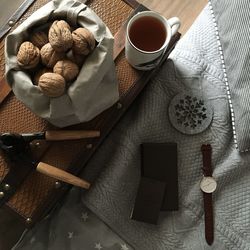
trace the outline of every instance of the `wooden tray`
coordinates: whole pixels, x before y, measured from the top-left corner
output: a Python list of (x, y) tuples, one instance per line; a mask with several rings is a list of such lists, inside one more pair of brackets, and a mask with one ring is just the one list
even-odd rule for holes
[[(82, 129), (101, 130), (101, 138), (78, 140), (79, 141), (56, 142), (50, 143), (43, 141), (33, 143), (34, 152), (40, 160), (47, 163), (72, 173), (78, 175), (83, 168), (86, 167), (87, 163), (102, 142), (145, 86), (149, 80), (157, 71), (159, 67), (151, 71), (145, 72), (139, 72), (130, 67), (125, 59), (124, 53), (125, 29), (127, 20), (138, 11), (147, 10), (144, 6), (133, 0), (93, 0), (87, 2), (87, 5), (95, 11), (109, 28), (115, 37), (114, 56), (119, 84), (120, 101), (91, 121), (86, 123), (66, 128), (69, 130), (74, 129)], [(54, 179), (33, 171), (14, 195), (4, 206), (14, 212), (28, 227), (33, 225), (50, 211), (71, 186), (60, 182)], [(0, 42), (0, 79), (3, 79), (0, 83), (0, 133), (6, 132), (27, 133), (42, 131), (55, 128), (44, 120), (38, 117), (26, 108), (21, 102), (17, 100), (4, 81), (4, 40)], [(48, 2), (48, 0), (36, 0), (13, 28), (14, 29), (40, 7)], [(1, 154), (0, 157), (0, 180), (5, 176), (9, 169)], [(180, 37), (179, 33), (174, 36), (162, 61), (166, 59)]]

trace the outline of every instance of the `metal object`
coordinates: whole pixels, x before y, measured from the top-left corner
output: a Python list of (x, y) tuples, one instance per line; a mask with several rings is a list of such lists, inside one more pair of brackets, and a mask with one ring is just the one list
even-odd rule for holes
[(15, 192), (15, 191), (22, 183), (32, 170), (36, 169), (36, 163), (32, 159), (29, 143), (34, 137), (34, 135), (30, 136), (23, 136), (19, 134), (14, 134), (6, 133), (0, 135), (0, 148), (5, 155), (7, 160), (10, 167), (8, 172), (4, 178), (0, 183), (0, 195), (2, 192), (2, 198), (0, 201), (0, 206), (7, 202)]
[(8, 23), (8, 24), (10, 27), (14, 26), (15, 22), (12, 20), (11, 19)]
[(29, 224), (33, 221), (32, 220), (31, 218), (27, 218), (26, 221), (27, 224)]
[[(7, 160), (10, 167), (8, 172), (4, 178), (0, 183), (0, 206), (7, 202), (16, 191), (26, 178), (32, 171), (36, 170), (43, 174), (67, 183), (73, 185), (88, 189), (90, 187), (90, 183), (61, 169), (57, 168), (45, 163), (35, 161), (32, 156), (30, 143), (36, 140), (46, 139), (47, 138), (46, 134), (47, 132), (34, 133), (28, 134), (20, 134), (8, 133), (0, 134), (0, 148), (5, 154)], [(63, 140), (63, 137), (67, 140), (70, 138), (79, 139), (83, 138), (81, 136), (75, 137), (75, 133), (64, 133), (61, 130), (60, 137), (55, 137), (56, 139)], [(88, 131), (82, 131), (84, 136), (93, 137), (98, 136), (92, 130), (89, 136)], [(55, 184), (56, 189), (61, 187), (61, 183), (57, 181)], [(93, 144), (87, 144), (87, 148), (92, 148)], [(51, 141), (54, 137), (50, 136), (49, 138)]]
[(123, 106), (119, 101), (117, 104), (117, 109), (121, 109)]
[(7, 192), (10, 188), (10, 185), (8, 184), (4, 184), (4, 188)]
[(94, 146), (91, 144), (87, 144), (86, 147), (88, 149), (90, 149)]
[(200, 183), (200, 187), (203, 192), (208, 193), (212, 193), (216, 190), (217, 186), (217, 182), (216, 181), (213, 177), (205, 176), (204, 176), (201, 181)]
[(56, 181), (55, 184), (55, 188), (57, 189), (61, 188), (61, 183), (58, 181)]
[[(13, 10), (12, 15), (7, 14), (11, 17), (6, 21), (8, 22), (5, 23), (0, 23), (0, 40), (2, 39), (7, 32), (11, 29), (24, 13), (32, 4), (35, 0), (24, 0), (20, 6), (16, 9)], [(14, 4), (6, 1), (9, 7), (11, 3), (12, 4)], [(6, 7), (2, 6), (1, 5), (2, 9), (6, 9), (4, 8)]]

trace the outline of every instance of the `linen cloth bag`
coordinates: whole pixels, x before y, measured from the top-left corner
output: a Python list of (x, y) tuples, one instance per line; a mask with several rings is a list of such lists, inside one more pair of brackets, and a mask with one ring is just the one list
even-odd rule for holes
[[(113, 59), (113, 45), (114, 39), (109, 29), (97, 15), (89, 8), (85, 4), (72, 0), (53, 0), (36, 11), (6, 38), (5, 47), (6, 73), (6, 79), (17, 98), (36, 114), (58, 127), (63, 127), (83, 122), (89, 121), (100, 113), (114, 104), (119, 99), (118, 82), (116, 78), (115, 67)], [(70, 25), (84, 27), (90, 30), (93, 34), (97, 43), (96, 47), (92, 53), (88, 55), (81, 69), (77, 78), (69, 87), (63, 96), (55, 98), (50, 98), (44, 95), (37, 86), (33, 84), (30, 75), (20, 69), (17, 63), (17, 56), (18, 49), (22, 42), (29, 40), (29, 36), (33, 29), (58, 19), (65, 19)]]

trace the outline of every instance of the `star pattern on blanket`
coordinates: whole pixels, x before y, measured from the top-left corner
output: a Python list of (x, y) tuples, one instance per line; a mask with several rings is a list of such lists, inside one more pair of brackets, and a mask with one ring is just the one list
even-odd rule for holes
[(129, 250), (129, 249), (126, 244), (121, 244), (121, 250)]
[(94, 248), (99, 250), (103, 248), (101, 245), (101, 243), (95, 243), (95, 247)]
[(72, 239), (74, 235), (74, 232), (68, 232), (68, 239)]
[(36, 241), (35, 237), (32, 237), (30, 241), (30, 244), (32, 244)]
[(81, 214), (81, 218), (85, 223), (89, 217), (88, 213), (86, 212)]

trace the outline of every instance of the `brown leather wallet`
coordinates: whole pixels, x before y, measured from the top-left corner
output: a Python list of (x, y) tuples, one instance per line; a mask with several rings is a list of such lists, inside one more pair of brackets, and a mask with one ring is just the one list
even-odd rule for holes
[(202, 145), (201, 148), (202, 153), (203, 157), (203, 177), (200, 184), (200, 187), (203, 192), (204, 203), (205, 231), (205, 236), (206, 240), (209, 245), (212, 245), (214, 238), (214, 222), (213, 213), (212, 198), (212, 194), (216, 189), (217, 184), (215, 180), (212, 176), (212, 167), (211, 162), (212, 148), (210, 144), (206, 144), (208, 145)]

